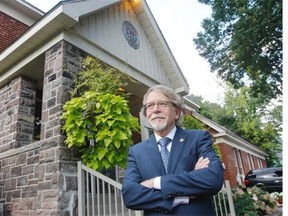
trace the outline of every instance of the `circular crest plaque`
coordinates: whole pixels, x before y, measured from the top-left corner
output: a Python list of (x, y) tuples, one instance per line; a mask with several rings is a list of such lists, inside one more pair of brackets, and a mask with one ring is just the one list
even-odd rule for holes
[(127, 40), (129, 45), (135, 49), (138, 49), (140, 44), (139, 36), (138, 33), (133, 25), (128, 21), (123, 21), (122, 26), (122, 30), (126, 39)]

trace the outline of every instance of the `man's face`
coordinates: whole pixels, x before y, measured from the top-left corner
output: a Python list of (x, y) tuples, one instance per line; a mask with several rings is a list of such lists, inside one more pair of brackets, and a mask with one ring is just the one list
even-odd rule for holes
[(180, 112), (167, 97), (166, 97), (159, 91), (152, 91), (148, 96), (146, 100), (145, 109), (147, 119), (148, 119), (151, 126), (158, 135), (163, 136), (167, 135), (172, 129), (175, 125), (176, 120), (179, 118)]

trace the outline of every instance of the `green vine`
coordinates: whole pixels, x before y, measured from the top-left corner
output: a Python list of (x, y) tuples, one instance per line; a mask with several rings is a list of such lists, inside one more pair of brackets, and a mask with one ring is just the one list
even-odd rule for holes
[[(133, 141), (132, 136), (133, 132), (139, 132), (140, 127), (137, 118), (130, 113), (128, 102), (124, 97), (129, 97), (122, 88), (125, 84), (122, 79), (126, 76), (120, 72), (104, 64), (98, 60), (89, 57), (83, 61), (84, 68), (75, 79), (75, 87), (72, 92), (73, 98), (65, 103), (63, 107), (63, 113), (61, 117), (64, 121), (63, 130), (66, 134), (65, 144), (69, 147), (76, 147), (80, 149), (81, 157), (82, 161), (89, 167), (96, 170), (108, 169), (117, 165), (124, 167), (127, 159), (128, 148)], [(77, 93), (81, 95), (76, 97)]]

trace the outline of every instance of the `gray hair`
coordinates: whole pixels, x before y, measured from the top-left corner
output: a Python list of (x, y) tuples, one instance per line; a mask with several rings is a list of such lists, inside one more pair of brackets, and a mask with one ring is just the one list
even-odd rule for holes
[(156, 91), (161, 92), (164, 96), (168, 98), (175, 107), (180, 110), (180, 116), (176, 121), (176, 125), (179, 125), (182, 114), (183, 109), (184, 107), (184, 103), (181, 97), (172, 89), (166, 86), (160, 85), (156, 85), (154, 86), (149, 88), (143, 98), (143, 105), (141, 109), (142, 112), (145, 117), (146, 117), (146, 111), (144, 108), (145, 103), (146, 105), (146, 101), (148, 96), (151, 92)]

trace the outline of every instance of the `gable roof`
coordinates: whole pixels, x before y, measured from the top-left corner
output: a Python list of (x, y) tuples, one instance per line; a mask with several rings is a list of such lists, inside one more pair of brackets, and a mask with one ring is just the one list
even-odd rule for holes
[[(43, 42), (47, 41), (60, 32), (68, 29), (77, 24), (80, 18), (111, 6), (122, 1), (123, 0), (98, 0), (97, 2), (94, 0), (70, 0), (72, 1), (61, 2), (54, 7), (47, 13), (36, 23), (21, 37), (15, 42), (1, 53), (0, 58), (0, 62), (1, 66), (0, 71), (0, 85), (2, 85), (10, 80), (14, 77), (22, 73), (21, 68), (25, 65), (25, 61), (28, 61), (27, 57), (41, 46)], [(153, 47), (158, 58), (174, 89), (181, 95), (185, 95), (189, 93), (189, 86), (180, 69), (172, 53), (145, 0), (140, 1), (130, 1), (131, 5), (134, 10), (136, 15)], [(18, 64), (14, 65), (16, 61)]]

